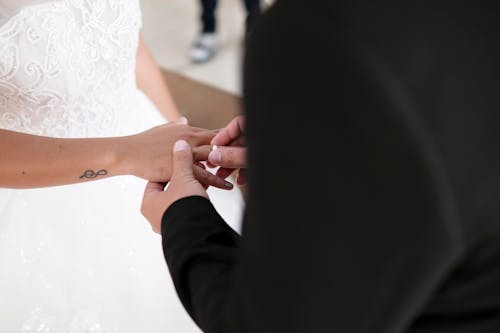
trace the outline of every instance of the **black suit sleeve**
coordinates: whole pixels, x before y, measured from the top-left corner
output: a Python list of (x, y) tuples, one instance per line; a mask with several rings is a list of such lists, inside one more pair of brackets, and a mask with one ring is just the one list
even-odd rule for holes
[(190, 315), (198, 325), (209, 332), (227, 332), (220, 328), (222, 323), (226, 322), (227, 292), (229, 288), (231, 275), (235, 259), (235, 250), (238, 245), (239, 235), (226, 224), (210, 202), (202, 197), (195, 196), (178, 200), (165, 212), (162, 222), (162, 230), (164, 254), (178, 294), (183, 304)]

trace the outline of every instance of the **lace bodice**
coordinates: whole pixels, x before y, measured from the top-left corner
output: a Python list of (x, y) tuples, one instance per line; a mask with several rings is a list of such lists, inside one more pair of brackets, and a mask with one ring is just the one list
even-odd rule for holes
[(141, 20), (139, 0), (65, 0), (55, 1), (19, 0), (11, 1), (7, 0), (0, 3), (0, 128), (40, 135), (59, 137), (113, 136), (118, 114), (124, 110), (131, 95), (136, 91), (135, 74), (135, 59)]

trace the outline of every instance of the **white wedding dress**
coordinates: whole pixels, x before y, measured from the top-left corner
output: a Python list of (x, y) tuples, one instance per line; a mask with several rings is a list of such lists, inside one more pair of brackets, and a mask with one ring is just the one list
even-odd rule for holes
[[(83, 184), (28, 190), (0, 189), (0, 332), (11, 333), (21, 332), (66, 333), (102, 332), (167, 333), (199, 332), (178, 301), (162, 254), (160, 237), (154, 234), (139, 211), (145, 181), (129, 176), (111, 178)], [(132, 134), (162, 123), (163, 119), (149, 100), (136, 87), (134, 70), (139, 31), (141, 24), (139, 0), (67, 0), (53, 1), (19, 0), (0, 0), (0, 128), (39, 135), (58, 137), (99, 137)], [(228, 192), (212, 189), (210, 193), (219, 211), (237, 231), (243, 202), (239, 191)]]

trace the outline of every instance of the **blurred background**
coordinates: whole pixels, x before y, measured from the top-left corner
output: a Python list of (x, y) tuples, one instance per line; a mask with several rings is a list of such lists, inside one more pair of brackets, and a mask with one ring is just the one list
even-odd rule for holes
[[(140, 0), (143, 13), (143, 26), (142, 35), (156, 60), (161, 67), (224, 90), (239, 95), (241, 91), (241, 75), (240, 71), (242, 52), (242, 40), (245, 30), (246, 11), (243, 0), (219, 0), (216, 11), (218, 46), (216, 55), (209, 61), (202, 63), (193, 63), (189, 57), (190, 48), (200, 32), (201, 26), (201, 9), (200, 0)], [(263, 7), (269, 5), (271, 1), (262, 1)]]

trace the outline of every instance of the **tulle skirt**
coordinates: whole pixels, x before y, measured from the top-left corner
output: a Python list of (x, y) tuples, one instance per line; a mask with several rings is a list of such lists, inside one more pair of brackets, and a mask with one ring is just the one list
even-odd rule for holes
[[(149, 225), (139, 212), (145, 181), (131, 176), (122, 176), (81, 184), (26, 190), (0, 189), (0, 300), (0, 332), (83, 332), (153, 332), (199, 332), (179, 302), (163, 257), (160, 236), (153, 233)], [(122, 116), (117, 127), (117, 134), (132, 134), (163, 122), (157, 111), (143, 95), (139, 94), (129, 105), (133, 110)], [(238, 190), (228, 191), (210, 189), (209, 194), (220, 214), (238, 231), (244, 201)]]

